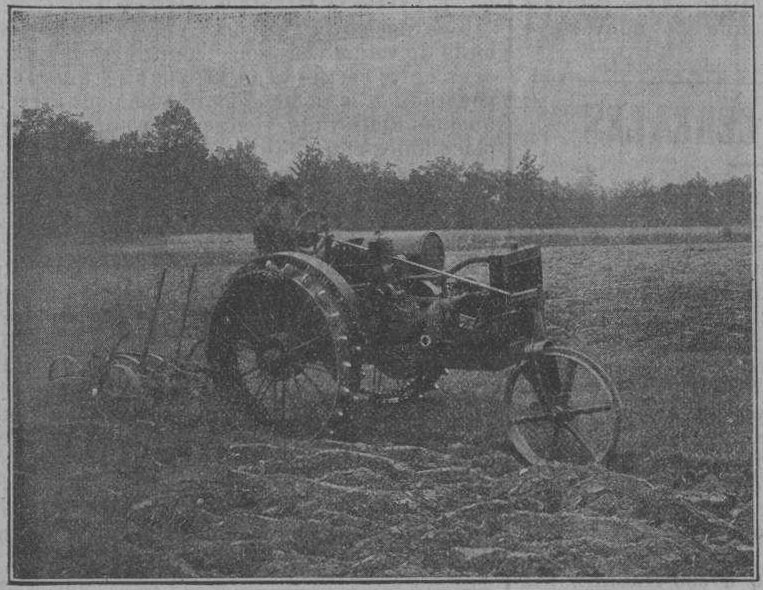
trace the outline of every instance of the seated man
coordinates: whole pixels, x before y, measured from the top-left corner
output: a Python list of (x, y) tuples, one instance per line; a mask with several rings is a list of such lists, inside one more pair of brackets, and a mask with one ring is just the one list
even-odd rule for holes
[(253, 241), (261, 254), (282, 250), (293, 250), (295, 246), (296, 197), (289, 178), (284, 178), (276, 181), (269, 186), (266, 197), (267, 204), (256, 220), (253, 229)]

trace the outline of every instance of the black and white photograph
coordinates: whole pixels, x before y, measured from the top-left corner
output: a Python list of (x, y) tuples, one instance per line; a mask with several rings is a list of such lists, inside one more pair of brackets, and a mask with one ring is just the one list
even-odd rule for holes
[(759, 436), (756, 350), (755, 5), (487, 4), (231, 5), (48, 4), (6, 5), (7, 69), (7, 566), (2, 585), (91, 584), (413, 584), (417, 586), (613, 582), (759, 582)]

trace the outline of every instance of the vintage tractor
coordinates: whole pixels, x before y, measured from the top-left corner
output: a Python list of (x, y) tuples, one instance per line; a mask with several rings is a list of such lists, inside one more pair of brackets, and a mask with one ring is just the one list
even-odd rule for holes
[[(620, 432), (620, 401), (611, 379), (595, 361), (577, 350), (553, 345), (545, 336), (541, 254), (539, 246), (515, 247), (508, 252), (466, 259), (446, 271), (443, 241), (432, 231), (406, 243), (395, 243), (378, 233), (373, 238), (335, 239), (321, 216), (311, 212), (302, 216), (291, 231), (281, 233), (281, 243), (237, 270), (229, 279), (211, 317), (206, 355), (218, 389), (248, 405), (261, 420), (288, 432), (338, 437), (351, 430), (355, 403), (410, 403), (427, 394), (448, 371), (483, 371), (500, 376), (508, 439), (512, 450), (522, 461), (532, 464), (553, 460), (604, 463), (612, 456)], [(478, 281), (466, 273), (486, 273), (489, 282)]]

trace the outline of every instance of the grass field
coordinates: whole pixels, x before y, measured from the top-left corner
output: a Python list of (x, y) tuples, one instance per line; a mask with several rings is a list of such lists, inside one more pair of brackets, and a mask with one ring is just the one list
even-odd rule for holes
[[(167, 356), (174, 354), (189, 270), (196, 263), (198, 271), (186, 335), (178, 344), (184, 352), (204, 333), (208, 314), (227, 276), (250, 256), (247, 236), (189, 236), (161, 242), (103, 247), (61, 245), (26, 260), (19, 252), (14, 260), (13, 293), (14, 573), (33, 578), (249, 576), (334, 575), (344, 576), (495, 575), (496, 570), (439, 556), (415, 567), (401, 557), (393, 566), (353, 570), (374, 551), (361, 543), (363, 521), (330, 525), (347, 528), (349, 546), (335, 546), (296, 509), (308, 500), (279, 491), (255, 494), (254, 504), (273, 494), (296, 511), (284, 517), (292, 528), (267, 531), (276, 550), (235, 536), (227, 524), (224, 551), (212, 520), (227, 510), (244, 510), (247, 500), (228, 495), (251, 493), (252, 480), (231, 481), (231, 463), (256, 447), (260, 464), (281, 466), (269, 480), (256, 480), (260, 487), (284, 477), (286, 456), (276, 459), (262, 453), (308, 452), (297, 442), (284, 442), (210, 396), (202, 384), (181, 383), (157, 393), (150, 407), (113, 412), (76, 387), (47, 384), (48, 362), (63, 353), (84, 361), (107, 348), (122, 331), (133, 334), (121, 346), (141, 351), (155, 283), (162, 268), (169, 268), (154, 351)], [(551, 334), (595, 354), (609, 368), (624, 401), (625, 419), (615, 470), (678, 489), (711, 480), (733, 491), (734, 501), (722, 507), (724, 518), (743, 518), (752, 493), (753, 400), (751, 249), (749, 242), (714, 239), (712, 234), (689, 231), (683, 243), (663, 235), (637, 239), (611, 238), (604, 246), (600, 232), (589, 245), (578, 245), (580, 233), (545, 238), (564, 244), (543, 248), (545, 286), (550, 294), (548, 317)], [(495, 477), (516, 477), (520, 467), (498, 446), (499, 435), (489, 429), (493, 375), (457, 376), (443, 402), (414, 409), (391, 408), (372, 413), (359, 443), (391, 460), (397, 448), (414, 448), (433, 455), (430, 468), (462, 469), (464, 476), (450, 487), (432, 487), (430, 500), (442, 511), (455, 509), (457, 497), (483, 497)], [(500, 233), (447, 232), (448, 264), (512, 241)], [(749, 575), (747, 549), (706, 571), (705, 575)], [(550, 575), (587, 575), (572, 566), (574, 551)], [(260, 506), (254, 511), (266, 518), (280, 518), (286, 507)], [(370, 488), (380, 472), (367, 464), (362, 489)], [(394, 494), (408, 492), (381, 478), (378, 489)], [(602, 576), (630, 571), (590, 565)], [(668, 575), (657, 567), (631, 575)], [(522, 562), (531, 576), (546, 572)], [(299, 488), (300, 483), (284, 479), (283, 486)], [(323, 557), (321, 567), (304, 556)], [(693, 571), (682, 562), (677, 575)], [(192, 496), (199, 505), (180, 506)], [(325, 480), (348, 489), (348, 482)], [(171, 507), (162, 502), (175, 493)]]

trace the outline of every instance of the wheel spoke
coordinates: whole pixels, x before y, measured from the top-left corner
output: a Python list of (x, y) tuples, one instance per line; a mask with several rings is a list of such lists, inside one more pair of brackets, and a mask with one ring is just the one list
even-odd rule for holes
[(573, 418), (580, 415), (589, 415), (611, 411), (614, 407), (610, 404), (604, 404), (585, 408), (577, 408), (565, 410), (564, 415), (569, 418)]
[(327, 334), (321, 334), (305, 341), (289, 350), (284, 354), (290, 355), (297, 351), (310, 345), (318, 341), (327, 337)]
[(550, 456), (553, 457), (558, 455), (558, 450), (560, 439), (561, 427), (558, 422), (555, 422), (554, 427), (550, 449)]
[(314, 312), (315, 308), (307, 305), (303, 305), (300, 309), (298, 315), (294, 319), (296, 320), (291, 324), (299, 326), (309, 325), (308, 321), (313, 312)]
[(560, 392), (560, 398), (563, 398), (568, 403), (571, 392), (578, 365), (572, 359), (567, 359), (567, 365), (562, 377)]
[(549, 405), (554, 405), (559, 397), (562, 388), (557, 360), (553, 357), (544, 356), (536, 361), (535, 365), (538, 371), (539, 379), (543, 392), (543, 402)]
[[(258, 336), (256, 332), (249, 326), (247, 322), (238, 312), (235, 308), (228, 304), (227, 308), (236, 318), (241, 326), (253, 337), (256, 342), (261, 340)], [(245, 340), (241, 342), (246, 342)]]
[(523, 368), (523, 374), (534, 392), (536, 392), (540, 404), (545, 408), (549, 407), (548, 399), (545, 388), (540, 377), (540, 373), (536, 362), (527, 362)]
[(544, 414), (539, 414), (524, 416), (520, 418), (514, 419), (509, 422), (512, 425), (516, 425), (534, 423), (552, 421), (554, 420), (554, 415), (550, 413), (546, 413)]
[[(315, 307), (311, 304), (311, 296), (301, 291), (292, 292), (293, 295), (297, 295), (292, 302), (294, 304), (283, 314), (281, 314), (281, 325), (287, 326), (289, 331), (298, 332), (306, 326), (314, 326), (316, 323), (309, 321), (314, 318)], [(293, 288), (297, 286), (291, 280), (289, 283)]]
[(583, 449), (588, 453), (591, 458), (595, 461), (597, 457), (595, 452), (591, 448), (587, 442), (574, 425), (566, 421), (562, 423), (564, 428), (572, 435)]

